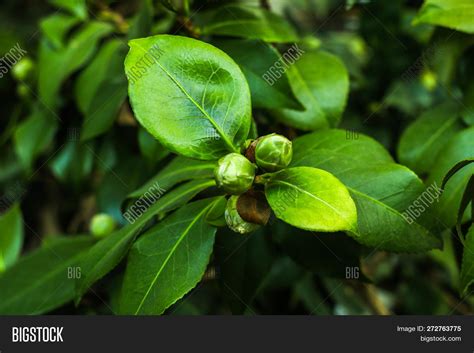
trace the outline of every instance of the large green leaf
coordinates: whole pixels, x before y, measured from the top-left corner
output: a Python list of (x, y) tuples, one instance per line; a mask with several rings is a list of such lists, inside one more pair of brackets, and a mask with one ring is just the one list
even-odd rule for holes
[[(277, 50), (270, 45), (260, 41), (254, 40), (221, 40), (214, 43), (233, 58), (240, 66), (249, 84), (252, 100), (252, 105), (257, 108), (289, 108), (299, 110), (304, 108), (294, 95), (290, 86), (288, 78), (284, 71), (290, 64), (290, 58), (286, 61), (281, 57)], [(302, 53), (294, 45), (291, 52), (291, 61), (296, 60)], [(269, 70), (273, 67), (272, 73), (276, 71), (279, 76), (271, 76)], [(269, 78), (265, 81), (266, 74)]]
[(22, 258), (11, 268), (0, 277), (0, 314), (5, 315), (11, 314), (20, 315), (29, 315), (45, 313), (58, 307), (73, 299), (74, 295), (75, 280), (68, 275), (69, 269), (76, 269), (80, 257), (93, 243), (95, 239), (88, 236), (83, 237), (61, 238), (45, 244), (40, 248)]
[(474, 33), (474, 3), (470, 0), (425, 0), (425, 1), (420, 11), (414, 21), (415, 24), (420, 23), (425, 23), (442, 26), (469, 33)]
[(188, 204), (181, 208), (145, 234), (134, 244), (129, 256), (123, 287), (120, 309), (121, 314), (147, 314), (161, 314), (194, 287), (203, 276), (210, 258), (213, 248), (216, 229), (205, 221), (206, 213), (217, 199), (205, 199)]
[(338, 124), (346, 104), (349, 88), (349, 80), (348, 73), (343, 63), (335, 56), (323, 51), (317, 51), (315, 52), (307, 52), (300, 58), (289, 68), (288, 73), (293, 91), (298, 99), (305, 106), (305, 111), (300, 111), (287, 109), (275, 110), (274, 114), (279, 120), (288, 125), (304, 130), (315, 130), (330, 127), (334, 127)]
[(297, 167), (283, 170), (279, 172), (265, 175), (265, 195), (276, 217), (298, 228), (315, 231), (332, 232), (344, 230), (354, 232), (357, 228), (357, 213), (355, 205), (346, 187), (335, 177), (329, 172), (319, 169), (307, 167)]
[(50, 109), (56, 109), (59, 103), (58, 97), (60, 88), (67, 77), (87, 62), (93, 54), (100, 39), (106, 35), (112, 32), (113, 28), (110, 24), (102, 22), (92, 21), (86, 24), (74, 34), (66, 46), (61, 48), (54, 48), (48, 40), (44, 39), (40, 42), (39, 55), (39, 71), (38, 84), (39, 96), (44, 104)]
[(237, 64), (222, 51), (206, 43), (193, 39), (178, 36), (161, 35), (130, 41), (130, 51), (125, 62), (126, 73), (129, 80), (129, 95), (136, 118), (147, 130), (169, 149), (185, 156), (204, 160), (215, 159), (231, 151), (238, 152), (249, 132), (251, 121), (251, 105), (249, 88), (244, 76)]
[(445, 103), (426, 112), (417, 120), (413, 123), (409, 125), (402, 135), (397, 152), (400, 162), (420, 174), (428, 172), (436, 161), (437, 155), (439, 153), (454, 134), (462, 129), (458, 109), (455, 103)]
[(139, 197), (145, 193), (151, 186), (158, 185), (164, 189), (168, 189), (181, 182), (186, 180), (208, 178), (213, 177), (213, 172), (216, 166), (216, 162), (211, 162), (195, 160), (184, 157), (178, 156), (157, 174), (142, 186), (128, 195), (130, 197)]
[(18, 258), (20, 254), (23, 242), (24, 233), (23, 230), (23, 220), (20, 208), (17, 203), (6, 212), (0, 215), (0, 274), (13, 265)]
[(159, 213), (168, 212), (173, 210), (186, 203), (199, 193), (215, 184), (214, 180), (196, 180), (182, 185), (175, 189), (166, 193), (152, 205), (139, 217), (132, 223), (115, 232), (99, 242), (85, 255), (81, 262), (82, 276), (77, 282), (76, 294), (78, 299), (87, 291), (92, 284), (101, 278), (115, 267), (126, 254), (135, 238), (140, 231), (148, 222), (153, 217)]
[(204, 26), (202, 30), (204, 34), (225, 35), (236, 37), (241, 37), (251, 39), (260, 39), (269, 42), (294, 42), (298, 40), (297, 34), (288, 22), (281, 17), (264, 9), (242, 5), (228, 5), (217, 10), (208, 25)]
[(466, 236), (463, 254), (461, 270), (460, 279), (460, 290), (463, 296), (469, 294), (469, 290), (474, 282), (474, 225), (471, 226)]
[[(470, 127), (458, 133), (452, 137), (450, 141), (439, 154), (437, 159), (431, 171), (427, 182), (430, 184), (435, 183), (441, 186), (445, 176), (457, 163), (474, 157), (474, 127)], [(466, 166), (453, 175), (445, 186), (444, 191), (438, 202), (434, 205), (438, 210), (439, 216), (441, 220), (446, 227), (453, 227), (456, 223), (457, 213), (465, 187), (469, 179), (474, 172), (474, 164), (466, 165)]]
[(407, 168), (394, 163), (388, 153), (374, 140), (362, 135), (357, 139), (348, 139), (344, 130), (328, 130), (305, 135), (293, 141), (294, 155), (291, 166), (309, 166), (326, 170), (333, 174), (347, 186), (357, 206), (358, 222), (358, 235), (354, 238), (361, 243), (382, 250), (401, 252), (412, 252), (423, 251), (441, 246), (440, 240), (424, 227), (415, 222), (409, 224), (405, 219), (402, 213), (423, 193), (425, 187), (420, 179), (411, 171)]

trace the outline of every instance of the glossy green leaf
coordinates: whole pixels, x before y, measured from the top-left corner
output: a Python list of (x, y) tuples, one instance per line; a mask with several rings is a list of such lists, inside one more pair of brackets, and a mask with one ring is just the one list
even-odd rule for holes
[(202, 30), (203, 34), (223, 35), (253, 39), (260, 39), (269, 42), (293, 42), (298, 41), (298, 37), (295, 31), (286, 20), (276, 14), (260, 8), (242, 5), (228, 5), (217, 10), (212, 18), (210, 23), (204, 26)]
[(125, 61), (126, 72), (129, 82), (129, 95), (135, 115), (139, 122), (168, 149), (188, 157), (207, 160), (215, 159), (229, 152), (239, 151), (249, 132), (251, 121), (251, 105), (249, 88), (244, 76), (236, 63), (222, 51), (206, 43), (193, 39), (178, 36), (161, 35), (147, 38), (132, 40), (130, 44), (131, 49)]
[(181, 208), (145, 234), (133, 245), (129, 257), (124, 282), (120, 306), (122, 314), (146, 315), (161, 314), (189, 291), (196, 286), (204, 274), (212, 253), (216, 229), (205, 221), (205, 215), (217, 199), (205, 199), (188, 204)]
[(304, 130), (314, 130), (337, 126), (339, 122), (345, 107), (349, 90), (349, 80), (348, 73), (343, 63), (335, 56), (323, 51), (317, 51), (315, 52), (308, 52), (303, 55), (289, 68), (288, 73), (290, 80), (291, 87), (297, 98), (305, 107), (305, 111), (299, 111), (288, 109), (275, 110), (274, 115), (282, 122), (288, 125)]
[(474, 3), (470, 0), (425, 0), (423, 5), (414, 21), (415, 24), (420, 23), (424, 23), (442, 26), (469, 33), (474, 33)]
[(346, 132), (342, 130), (328, 130), (305, 135), (293, 141), (294, 158), (290, 166), (309, 166), (326, 170), (335, 175), (349, 190), (356, 204), (358, 217), (358, 232), (354, 239), (365, 245), (384, 250), (399, 252), (418, 252), (440, 247), (441, 243), (439, 239), (424, 227), (416, 222), (409, 224), (402, 215), (425, 190), (425, 186), (415, 174), (407, 168), (394, 163), (390, 156), (378, 142), (360, 134), (358, 139), (347, 138)]
[[(459, 162), (473, 158), (474, 154), (474, 127), (470, 127), (456, 134), (439, 154), (427, 181), (428, 184), (436, 183), (440, 185), (448, 172)], [(438, 211), (440, 219), (446, 227), (453, 227), (456, 223), (457, 213), (465, 187), (469, 179), (474, 172), (474, 164), (468, 164), (451, 177), (449, 182), (445, 186), (443, 194), (435, 205)]]
[(357, 230), (357, 212), (354, 202), (345, 186), (333, 175), (323, 170), (309, 167), (297, 167), (287, 169), (271, 174), (267, 174), (268, 178), (265, 182), (265, 195), (276, 217), (298, 228), (315, 231), (332, 232), (344, 230), (353, 231)]
[[(286, 62), (280, 55), (277, 50), (270, 45), (260, 41), (254, 40), (221, 40), (214, 43), (214, 44), (231, 56), (241, 68), (249, 84), (252, 100), (252, 105), (257, 108), (268, 108), (272, 109), (287, 108), (302, 110), (303, 107), (294, 94), (290, 86), (288, 78), (285, 72), (290, 63), (297, 60), (304, 53), (296, 46), (292, 47), (291, 56)], [(274, 67), (272, 71), (278, 74), (278, 78), (268, 71)]]
[(469, 295), (471, 287), (474, 283), (474, 225), (471, 225), (465, 239), (465, 243), (463, 253), (460, 278), (460, 291), (462, 295)]
[(74, 278), (68, 277), (68, 270), (77, 268), (78, 262), (82, 255), (95, 241), (93, 237), (86, 236), (82, 237), (59, 238), (26, 255), (0, 277), (0, 314), (5, 315), (11, 314), (20, 315), (36, 315), (45, 313), (59, 307), (73, 299), (74, 295), (75, 282)]
[(186, 203), (199, 193), (215, 184), (213, 180), (196, 180), (182, 185), (175, 189), (166, 193), (147, 209), (132, 223), (129, 224), (100, 241), (85, 255), (81, 262), (82, 276), (77, 282), (76, 295), (78, 299), (87, 291), (92, 284), (101, 278), (115, 267), (122, 259), (126, 254), (138, 233), (148, 222), (151, 218), (160, 213), (172, 211)]
[(23, 219), (19, 205), (15, 204), (8, 210), (0, 215), (0, 274), (14, 264), (19, 257), (23, 243), (24, 232), (23, 227)]
[(209, 162), (190, 159), (184, 157), (178, 156), (157, 174), (138, 189), (129, 194), (128, 197), (132, 198), (142, 196), (152, 185), (160, 185), (161, 188), (168, 189), (183, 181), (195, 179), (208, 178), (212, 178), (214, 169), (216, 168), (216, 162)]
[(452, 136), (462, 129), (463, 125), (460, 121), (458, 109), (457, 105), (453, 103), (445, 103), (426, 112), (417, 120), (408, 126), (402, 136), (399, 144), (397, 153), (401, 163), (407, 166), (419, 174), (427, 173), (435, 162), (438, 154), (445, 146)]
[(48, 108), (54, 110), (59, 105), (58, 94), (61, 86), (68, 76), (78, 69), (87, 62), (93, 54), (100, 39), (106, 35), (112, 32), (113, 28), (110, 24), (102, 22), (91, 21), (79, 29), (72, 37), (64, 48), (55, 48), (46, 40), (40, 41), (39, 56), (39, 72), (38, 83), (39, 97)]

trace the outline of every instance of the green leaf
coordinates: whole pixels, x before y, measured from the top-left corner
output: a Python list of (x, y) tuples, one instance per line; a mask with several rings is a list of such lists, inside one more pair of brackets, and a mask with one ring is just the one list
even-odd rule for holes
[(86, 237), (59, 238), (50, 243), (46, 243), (40, 248), (23, 257), (0, 277), (0, 315), (36, 315), (45, 313), (59, 307), (73, 299), (74, 295), (75, 280), (68, 277), (68, 269), (77, 267), (77, 263), (82, 255), (95, 241), (93, 237), (85, 236)]
[(416, 222), (409, 224), (402, 215), (425, 190), (425, 186), (415, 174), (407, 168), (394, 163), (389, 155), (380, 144), (366, 136), (360, 135), (358, 139), (348, 139), (344, 130), (328, 130), (305, 135), (293, 141), (294, 158), (290, 166), (307, 166), (324, 169), (335, 175), (349, 190), (356, 204), (358, 217), (358, 233), (354, 239), (362, 244), (384, 250), (399, 252), (419, 252), (440, 247), (441, 241), (424, 227)]
[(309, 167), (297, 167), (283, 170), (279, 172), (265, 175), (265, 195), (276, 217), (298, 228), (315, 231), (332, 232), (344, 230), (355, 231), (357, 227), (357, 213), (355, 205), (345, 186), (333, 175), (323, 170)]
[(44, 35), (51, 43), (54, 47), (59, 48), (64, 47), (64, 40), (67, 34), (72, 27), (79, 23), (80, 19), (70, 16), (59, 13), (55, 13), (40, 22), (40, 27)]
[(39, 55), (39, 71), (38, 84), (39, 96), (43, 103), (50, 109), (56, 109), (59, 103), (58, 99), (60, 87), (69, 75), (78, 69), (88, 61), (95, 51), (99, 40), (106, 35), (112, 32), (113, 28), (110, 24), (101, 22), (91, 21), (86, 24), (72, 36), (72, 38), (64, 48), (54, 48), (49, 41), (45, 39), (40, 42)]
[(474, 225), (471, 226), (466, 236), (464, 248), (461, 268), (460, 281), (460, 293), (464, 296), (468, 295), (471, 287), (474, 283)]
[(305, 107), (305, 111), (299, 111), (288, 109), (277, 110), (273, 111), (274, 115), (282, 122), (290, 126), (304, 130), (314, 130), (337, 126), (344, 110), (349, 92), (349, 80), (348, 73), (343, 63), (335, 56), (323, 51), (317, 51), (315, 52), (307, 52), (290, 67), (288, 71), (291, 87), (297, 98)]
[(400, 162), (415, 171), (416, 173), (421, 174), (428, 172), (436, 161), (437, 155), (445, 146), (452, 136), (462, 129), (463, 126), (460, 120), (458, 109), (456, 104), (450, 103), (445, 103), (426, 112), (417, 120), (408, 126), (404, 132), (399, 143), (397, 152)]
[(230, 151), (238, 152), (249, 132), (251, 121), (251, 105), (249, 88), (244, 76), (236, 63), (222, 51), (201, 41), (183, 37), (167, 35), (160, 35), (146, 38), (133, 40), (129, 43), (131, 48), (125, 62), (126, 73), (129, 81), (129, 95), (135, 115), (139, 122), (168, 149), (188, 157), (207, 160), (216, 159)]
[(92, 284), (101, 278), (115, 267), (127, 253), (136, 236), (152, 217), (160, 213), (171, 211), (185, 204), (200, 192), (216, 184), (213, 180), (196, 180), (182, 185), (175, 189), (166, 193), (147, 209), (133, 223), (129, 224), (100, 241), (86, 254), (81, 262), (82, 276), (77, 282), (76, 295), (77, 301), (87, 291)]
[(474, 3), (470, 0), (425, 0), (423, 5), (414, 21), (414, 24), (423, 23), (442, 26), (471, 34), (474, 33)]
[[(436, 183), (440, 185), (448, 172), (459, 162), (474, 158), (474, 126), (455, 134), (439, 154), (437, 159), (431, 171), (427, 181), (428, 184)], [(467, 165), (454, 174), (446, 185), (443, 193), (439, 200), (435, 205), (438, 211), (440, 219), (446, 227), (453, 227), (456, 223), (457, 213), (465, 187), (469, 179), (474, 172), (474, 164)]]
[(209, 24), (203, 27), (202, 34), (225, 35), (235, 37), (234, 36), (251, 39), (260, 39), (269, 42), (279, 42), (281, 43), (298, 41), (298, 36), (290, 24), (283, 18), (273, 13), (261, 8), (239, 5), (229, 5), (221, 8), (216, 11)]
[(49, 111), (36, 107), (28, 117), (18, 125), (14, 135), (14, 142), (15, 150), (24, 168), (30, 169), (35, 159), (42, 153), (43, 153), (52, 142), (55, 134), (58, 128), (58, 122), (54, 116)]
[(84, 20), (88, 18), (86, 0), (49, 0), (49, 2), (59, 8), (65, 9), (74, 15), (82, 20)]
[(215, 169), (217, 164), (214, 162), (209, 162), (190, 159), (184, 157), (178, 156), (157, 174), (138, 189), (128, 195), (129, 198), (134, 198), (139, 197), (145, 193), (150, 187), (156, 184), (160, 185), (161, 188), (168, 189), (183, 181), (195, 179), (208, 178), (212, 178), (214, 169)]
[(216, 229), (205, 221), (206, 213), (217, 199), (206, 199), (191, 203), (181, 208), (145, 234), (133, 245), (128, 260), (121, 299), (121, 314), (147, 315), (160, 314), (195, 287), (205, 273), (213, 248)]
[[(271, 109), (288, 108), (302, 110), (303, 107), (294, 94), (290, 86), (286, 73), (281, 71), (286, 69), (289, 65), (272, 46), (263, 42), (254, 40), (222, 40), (214, 42), (214, 44), (231, 56), (239, 65), (249, 84), (252, 100), (252, 105), (257, 108), (267, 108)], [(268, 82), (263, 78), (270, 75), (269, 71), (273, 66), (278, 68), (278, 74), (282, 76), (277, 79), (275, 77), (267, 78)], [(303, 52), (295, 46), (291, 52), (292, 55), (291, 60), (296, 60)]]
[(50, 166), (53, 173), (61, 182), (70, 184), (77, 187), (92, 171), (95, 156), (92, 147), (81, 144), (77, 141), (68, 141), (54, 157), (51, 161)]
[(15, 204), (6, 212), (0, 215), (0, 227), (1, 231), (0, 236), (0, 274), (14, 264), (18, 258), (20, 254), (23, 242), (24, 235), (23, 226), (23, 220), (20, 208), (18, 204)]

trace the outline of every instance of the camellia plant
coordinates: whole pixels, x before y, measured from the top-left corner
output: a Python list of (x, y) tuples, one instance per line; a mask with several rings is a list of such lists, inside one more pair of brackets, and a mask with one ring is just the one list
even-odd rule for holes
[(12, 121), (1, 125), (0, 146), (4, 152), (0, 180), (5, 192), (0, 204), (0, 314), (80, 313), (128, 315), (254, 313), (337, 314), (430, 314), (471, 313), (474, 302), (471, 290), (474, 282), (473, 173), (474, 144), (473, 19), (452, 14), (474, 10), (473, 6), (463, 1), (427, 0), (423, 2), (295, 1), (101, 1), (49, 1), (51, 13), (41, 18), (37, 47), (29, 48), (12, 68), (10, 81), (0, 81), (5, 92), (16, 86), (17, 96), (7, 107)]

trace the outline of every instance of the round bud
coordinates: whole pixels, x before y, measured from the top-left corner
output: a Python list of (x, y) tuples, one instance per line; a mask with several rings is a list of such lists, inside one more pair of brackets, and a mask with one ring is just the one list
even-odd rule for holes
[(255, 175), (256, 166), (246, 158), (238, 153), (230, 153), (220, 159), (214, 173), (217, 186), (220, 187), (230, 194), (237, 195), (246, 192), (252, 185)]
[(437, 84), (437, 74), (430, 70), (424, 70), (422, 74), (421, 75), (421, 82), (422, 84), (428, 91), (432, 91), (436, 88)]
[(272, 134), (259, 138), (255, 150), (255, 159), (258, 166), (264, 170), (270, 172), (274, 172), (285, 168), (290, 164), (293, 154), (291, 141), (285, 137), (277, 134)]
[(92, 219), (90, 225), (90, 230), (93, 236), (101, 238), (106, 236), (113, 232), (116, 226), (115, 220), (108, 214), (101, 213), (95, 215)]
[(231, 196), (227, 202), (225, 213), (225, 219), (228, 226), (232, 231), (242, 234), (246, 234), (251, 232), (259, 228), (258, 224), (251, 223), (244, 221), (238, 212), (237, 207), (237, 203), (239, 196)]
[(15, 79), (19, 81), (24, 81), (28, 79), (31, 75), (34, 70), (35, 66), (34, 62), (28, 57), (24, 57), (17, 63), (13, 66), (12, 70), (12, 74)]

